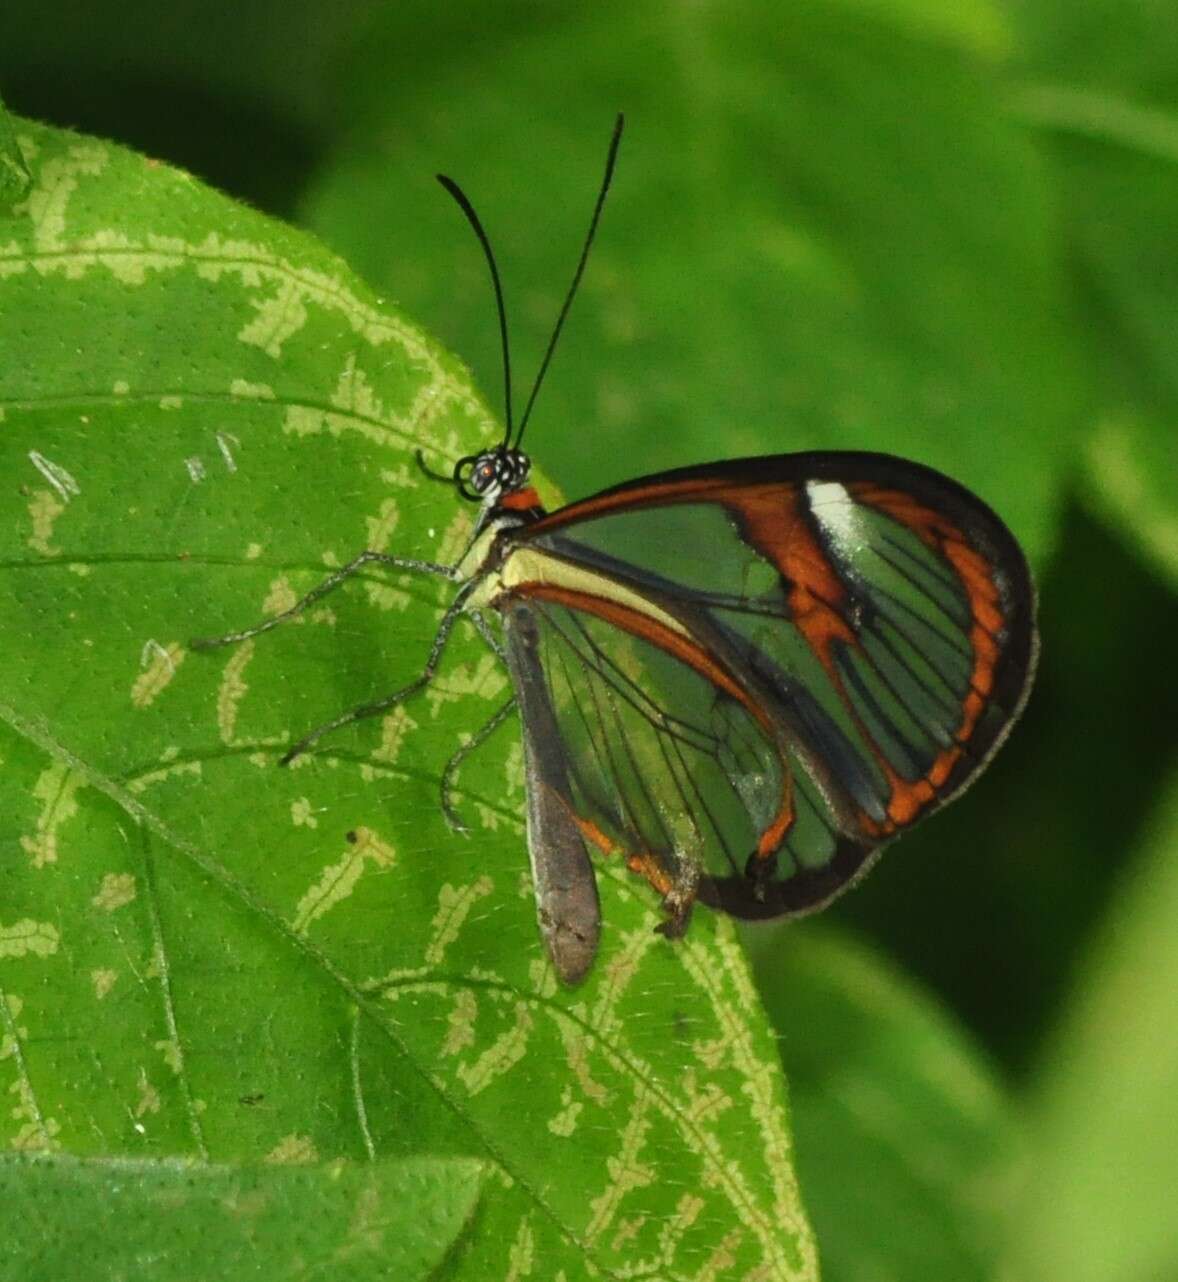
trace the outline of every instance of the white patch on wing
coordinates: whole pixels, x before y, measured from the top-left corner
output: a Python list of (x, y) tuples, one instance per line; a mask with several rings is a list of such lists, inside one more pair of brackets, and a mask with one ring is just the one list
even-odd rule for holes
[(838, 482), (824, 481), (811, 481), (806, 483), (805, 489), (810, 508), (816, 520), (838, 549), (843, 552), (851, 553), (861, 549), (867, 539), (861, 512), (846, 488)]

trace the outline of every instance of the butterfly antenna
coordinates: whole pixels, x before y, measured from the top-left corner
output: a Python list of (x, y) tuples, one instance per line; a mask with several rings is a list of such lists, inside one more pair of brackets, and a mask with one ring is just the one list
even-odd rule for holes
[(514, 443), (518, 447), (549, 365), (560, 334), (582, 276), (611, 182), (618, 150), (624, 126), (624, 115), (619, 113), (616, 120), (608, 152), (604, 174), (584, 244), (574, 276), (565, 298), (518, 428)]
[(443, 174), (436, 174), (437, 179), (458, 205), (473, 229), (482, 247), (490, 271), (498, 314), (502, 350), (506, 425), (503, 446), (507, 446), (511, 440), (513, 428), (512, 405), (512, 386), (508, 334), (504, 297), (499, 274), (489, 239), (471, 202), (455, 181)]

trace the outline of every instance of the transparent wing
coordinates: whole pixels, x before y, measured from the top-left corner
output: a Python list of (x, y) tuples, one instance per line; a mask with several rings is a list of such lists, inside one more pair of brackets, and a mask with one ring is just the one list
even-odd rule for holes
[[(545, 613), (546, 670), (565, 734), (572, 735), (584, 803), (607, 817), (629, 842), (670, 851), (693, 840), (714, 880), (700, 895), (742, 915), (770, 915), (820, 903), (858, 872), (870, 852), (965, 787), (996, 749), (1027, 698), (1035, 658), (1034, 593), (1020, 548), (999, 519), (975, 496), (929, 468), (880, 455), (823, 453), (774, 457), (687, 469), (628, 484), (556, 512), (522, 531), (519, 541), (542, 551), (551, 561), (548, 580), (585, 581)], [(691, 657), (671, 633), (616, 605), (640, 600), (691, 638)], [(524, 583), (514, 590), (532, 595), (544, 585)], [(581, 708), (579, 727), (564, 710)], [(749, 870), (750, 854), (765, 862)]]
[[(805, 752), (764, 724), (743, 700), (656, 641), (630, 633), (590, 611), (532, 596), (527, 604), (539, 634), (538, 653), (556, 723), (558, 742), (551, 747), (564, 760), (569, 804), (585, 836), (603, 849), (620, 853), (664, 895), (693, 880), (696, 867), (705, 871), (698, 897), (744, 915), (774, 915), (818, 907), (838, 891), (862, 864), (877, 842), (840, 831), (831, 806), (809, 768)], [(759, 878), (748, 876), (750, 863), (767, 843), (769, 860)], [(724, 885), (740, 886), (745, 905), (724, 902)]]

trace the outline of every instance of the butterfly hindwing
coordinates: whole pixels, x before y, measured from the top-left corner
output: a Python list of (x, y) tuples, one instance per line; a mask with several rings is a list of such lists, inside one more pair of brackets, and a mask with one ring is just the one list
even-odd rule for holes
[(540, 634), (534, 610), (523, 601), (514, 603), (504, 614), (505, 654), (520, 712), (527, 786), (527, 837), (540, 930), (562, 982), (576, 984), (587, 974), (598, 945), (601, 918), (595, 876), (571, 800), (568, 749), (555, 717), (550, 690), (539, 660)]
[[(621, 853), (665, 895), (690, 880), (696, 867), (719, 879), (741, 878), (749, 855), (765, 834), (804, 826), (793, 823), (793, 761), (771, 721), (761, 717), (712, 656), (660, 631), (658, 624), (645, 630), (643, 616), (626, 617), (601, 607), (600, 599), (546, 588), (529, 597), (528, 604), (539, 634), (538, 660), (545, 676), (564, 758), (568, 761), (569, 805), (585, 832), (600, 848)], [(824, 828), (809, 857), (825, 863), (829, 835)]]

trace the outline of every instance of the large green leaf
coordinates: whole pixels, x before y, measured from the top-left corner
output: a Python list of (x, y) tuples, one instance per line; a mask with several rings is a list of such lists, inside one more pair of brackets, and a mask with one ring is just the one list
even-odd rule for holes
[(1056, 167), (1067, 243), (1076, 271), (1098, 397), (1089, 443), (1083, 453), (1085, 496), (1094, 512), (1141, 549), (1172, 586), (1178, 583), (1178, 501), (1172, 479), (1178, 472), (1178, 348), (1174, 341), (1174, 301), (1178, 285), (1178, 256), (1172, 231), (1178, 216), (1178, 82), (1174, 70), (1178, 39), (1178, 9), (1144, 0), (1097, 0), (1077, 7), (1054, 0), (1033, 0), (1024, 7), (1030, 39), (1028, 84), (1014, 98), (1016, 113), (1036, 127)]
[(819, 922), (746, 930), (745, 936), (791, 1083), (799, 1171), (823, 1255), (826, 1282), (851, 1282), (864, 1278), (893, 1278), (911, 1282), (983, 1282), (994, 1277), (1007, 1235), (1010, 1208), (1017, 1203), (1020, 1146), (1011, 1102), (974, 1044), (949, 1015), (901, 974), (885, 955)]
[[(354, 704), (394, 689), (420, 669), (448, 591), (403, 575), (363, 576), (287, 627), (220, 653), (189, 653), (185, 639), (231, 629), (281, 607), (365, 545), (447, 560), (459, 549), (472, 515), (413, 465), (417, 443), (441, 466), (496, 431), (461, 367), (312, 240), (211, 193), (188, 176), (105, 143), (23, 123), (16, 130), (35, 185), (0, 228), (0, 443), (5, 477), (2, 538), (3, 887), (0, 904), (0, 1085), (13, 1105), (0, 1122), (0, 1144), (11, 1150), (155, 1165), (132, 1215), (167, 1192), (178, 1159), (195, 1164), (189, 1226), (206, 1222), (217, 1181), (288, 1203), (292, 1216), (343, 1214), (325, 1186), (344, 1171), (352, 1225), (396, 1195), (403, 1157), (471, 1157), (491, 1170), (474, 1222), (447, 1260), (453, 1276), (642, 1274), (813, 1277), (815, 1257), (792, 1175), (783, 1076), (741, 952), (729, 928), (701, 911), (684, 942), (656, 936), (657, 904), (617, 866), (601, 869), (606, 927), (598, 964), (582, 989), (559, 991), (538, 939), (521, 834), (521, 752), (507, 727), (463, 771), (456, 801), (476, 831), (468, 842), (448, 832), (437, 808), (441, 765), (506, 697), (505, 677), (474, 632), (457, 636), (431, 692), (386, 718), (349, 727), (285, 772), (275, 762), (291, 737)], [(472, 1194), (469, 1163), (442, 1167), (437, 1246), (462, 1227)], [(46, 1180), (71, 1182), (73, 1169), (15, 1164), (5, 1165), (6, 1208), (43, 1198)], [(314, 1168), (299, 1196), (253, 1172), (261, 1159)], [(150, 1249), (179, 1277), (183, 1242), (161, 1219)], [(268, 1227), (252, 1237), (261, 1276), (287, 1271)], [(388, 1276), (369, 1251), (352, 1276)], [(109, 1215), (94, 1232), (121, 1231)]]
[(387, 8), (362, 38), (339, 91), (351, 144), (337, 147), (304, 201), (303, 216), (367, 276), (434, 321), (498, 388), (497, 336), (479, 250), (430, 176), (438, 167), (460, 179), (475, 201), (498, 246), (515, 320), (521, 382), (530, 377), (572, 269), (599, 177), (613, 111), (626, 109), (629, 128), (587, 278), (529, 432), (532, 451), (574, 495), (643, 471), (716, 457), (828, 447), (876, 448), (918, 458), (951, 472), (995, 503), (1036, 557), (1050, 544), (1085, 392), (1067, 333), (1048, 190), (1038, 157), (1004, 109), (1007, 84), (987, 56), (1002, 41), (1003, 21), (990, 5), (970, 4), (961, 23), (924, 21), (912, 0), (773, 6), (750, 2), (673, 11), (652, 3), (566, 8), (520, 3), (467, 31), (465, 15), (428, 22), (418, 1)]
[(1173, 1013), (1178, 974), (1178, 775), (1172, 775), (1158, 811), (1154, 814), (1133, 867), (1112, 904), (1102, 930), (1077, 970), (1075, 990), (1056, 1035), (1044, 1049), (1034, 1093), (1035, 1162), (1011, 1264), (1021, 1276), (1043, 1282), (1131, 1282), (1178, 1277), (1178, 1220), (1174, 1213), (1174, 1190), (1178, 1182), (1174, 1100), (1178, 1091), (1178, 1026)]
[(1086, 474), (1085, 498), (1098, 515), (1124, 533), (1170, 584), (1178, 588), (1178, 489), (1174, 479), (1178, 474), (1178, 397), (1171, 412), (1162, 411), (1162, 419), (1149, 411), (1123, 409), (1101, 420), (1093, 432), (1085, 452)]
[(483, 1171), (470, 1159), (385, 1160), (366, 1165), (344, 1162), (255, 1166), (117, 1158), (78, 1159), (43, 1155), (0, 1161), (0, 1201), (6, 1212), (1, 1277), (26, 1279), (176, 1277), (220, 1282), (257, 1275), (263, 1261), (269, 1276), (312, 1277), (328, 1282), (372, 1276), (411, 1280), (433, 1278), (476, 1208)]

